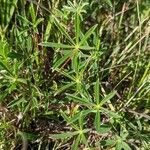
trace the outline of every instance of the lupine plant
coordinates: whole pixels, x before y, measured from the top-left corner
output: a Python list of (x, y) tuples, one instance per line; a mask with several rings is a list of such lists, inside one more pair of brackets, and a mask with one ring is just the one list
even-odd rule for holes
[(150, 76), (150, 16), (150, 4), (149, 0), (122, 1), (116, 0), (63, 0), (65, 1), (55, 0), (46, 1), (44, 0), (1, 0), (0, 3), (0, 149), (5, 150), (35, 149), (42, 150), (83, 150), (130, 150), (134, 149), (149, 150), (150, 144)]

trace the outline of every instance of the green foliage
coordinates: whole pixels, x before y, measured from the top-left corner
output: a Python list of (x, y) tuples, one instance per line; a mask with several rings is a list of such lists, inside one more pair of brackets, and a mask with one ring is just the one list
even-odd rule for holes
[(55, 0), (47, 1), (41, 0), (37, 1), (33, 0), (1, 0), (0, 3), (0, 103), (0, 149), (4, 150), (11, 149), (26, 149), (28, 148), (41, 150), (45, 149), (49, 150), (68, 149), (76, 150), (81, 149), (110, 149), (123, 150), (139, 149), (144, 150), (150, 148), (150, 128), (149, 124), (150, 118), (150, 39), (149, 37), (150, 33), (149, 19), (150, 21), (149, 0), (124, 1), (112, 0), (93, 1), (89, 0), (72, 0), (63, 1)]

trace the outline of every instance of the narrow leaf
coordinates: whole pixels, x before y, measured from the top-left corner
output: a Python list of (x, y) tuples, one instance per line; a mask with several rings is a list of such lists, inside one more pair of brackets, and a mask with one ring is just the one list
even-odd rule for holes
[(77, 75), (79, 70), (79, 65), (78, 60), (79, 62), (79, 56), (78, 51), (74, 53), (72, 61), (72, 66), (74, 70), (76, 73)]
[[(80, 112), (76, 114), (70, 119), (70, 120), (69, 124), (73, 123), (79, 119), (80, 115), (81, 112)], [(90, 109), (86, 109), (88, 110), (83, 110), (82, 112), (82, 116), (86, 116), (90, 113), (95, 113), (97, 111)]]
[(45, 42), (38, 44), (46, 47), (60, 48), (71, 49), (75, 48), (74, 47), (74, 46), (67, 45), (59, 43), (48, 42)]
[(111, 1), (112, 0), (105, 0), (107, 4), (111, 7), (113, 7), (113, 5)]
[(76, 132), (70, 132), (58, 134), (50, 134), (49, 136), (50, 138), (59, 139), (63, 139), (70, 138), (78, 134), (77, 130)]
[(105, 114), (109, 116), (110, 117), (115, 118), (119, 119), (117, 118), (121, 118), (121, 116), (116, 113), (101, 107), (101, 110), (100, 111)]
[(60, 112), (63, 118), (66, 122), (70, 122), (70, 119), (61, 109)]
[(83, 50), (87, 50), (85, 51), (90, 50), (94, 50), (95, 48), (96, 47), (84, 46), (80, 46), (79, 49)]
[(37, 27), (40, 23), (44, 21), (44, 18), (40, 18), (35, 22), (34, 27)]
[(70, 83), (64, 86), (57, 90), (57, 92), (53, 95), (55, 96), (61, 93), (67, 89), (73, 86), (75, 83), (73, 82), (74, 83)]
[(95, 94), (96, 104), (99, 104), (99, 93), (100, 95), (99, 91), (100, 93), (99, 86), (99, 80), (98, 78), (95, 84), (94, 89)]
[(32, 20), (33, 23), (35, 23), (36, 18), (36, 14), (32, 3), (31, 2), (29, 10)]
[(80, 129), (82, 130), (84, 122), (83, 119), (82, 111), (80, 112), (79, 123)]
[(76, 139), (75, 138), (74, 142), (72, 146), (72, 150), (77, 150), (78, 148), (81, 137), (81, 135), (78, 135)]
[(70, 99), (81, 104), (86, 105), (90, 105), (90, 106), (94, 104), (88, 101), (90, 100), (83, 98), (82, 98), (69, 94), (66, 95), (70, 98), (72, 98)]
[(116, 141), (114, 140), (104, 140), (100, 141), (100, 144), (103, 146), (111, 146), (115, 145)]
[(8, 108), (15, 107), (13, 106), (19, 105), (23, 103), (24, 103), (28, 102), (23, 98), (22, 98), (12, 101), (8, 104)]
[(95, 124), (95, 127), (98, 132), (100, 132), (100, 113), (101, 112), (97, 111), (95, 117), (95, 122), (94, 120)]
[(84, 44), (86, 41), (94, 31), (96, 29), (97, 25), (98, 24), (95, 25), (88, 30), (85, 34), (85, 35), (81, 40), (79, 44), (80, 45)]
[(101, 125), (99, 130), (98, 133), (103, 134), (108, 133), (111, 129), (112, 128), (108, 125)]
[(80, 18), (78, 12), (77, 12), (75, 16), (75, 28), (76, 40), (76, 44), (80, 43), (79, 42), (80, 28)]
[(132, 150), (128, 144), (124, 142), (122, 142), (122, 148), (125, 150)]
[(54, 22), (55, 24), (58, 28), (65, 36), (73, 45), (74, 43), (74, 42), (67, 32), (64, 28), (56, 17), (54, 17)]
[(118, 141), (116, 145), (115, 150), (122, 150), (122, 141)]
[(60, 66), (70, 57), (71, 57), (72, 53), (73, 52), (70, 52), (66, 54), (56, 62), (53, 66), (53, 68), (54, 70)]
[(72, 80), (72, 81), (76, 81), (75, 80), (74, 76), (68, 75), (70, 74), (66, 72), (61, 69), (56, 68), (55, 70), (59, 72), (59, 73)]
[(107, 102), (108, 101), (115, 96), (116, 92), (117, 91), (114, 91), (112, 92), (105, 97), (100, 103), (101, 106)]
[(0, 61), (0, 66), (4, 69), (10, 74), (13, 75), (12, 73), (3, 61)]
[(48, 20), (48, 24), (47, 24), (44, 36), (44, 41), (47, 41), (49, 39), (50, 35), (52, 32), (51, 32), (53, 21), (54, 23), (54, 19), (52, 17)]

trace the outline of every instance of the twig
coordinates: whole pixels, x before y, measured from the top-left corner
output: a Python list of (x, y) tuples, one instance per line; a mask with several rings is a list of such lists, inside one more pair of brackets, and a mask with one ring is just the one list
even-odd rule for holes
[(121, 111), (128, 112), (129, 112), (135, 115), (137, 115), (143, 118), (150, 120), (150, 116), (144, 113), (140, 113), (135, 111), (128, 108), (125, 108)]

